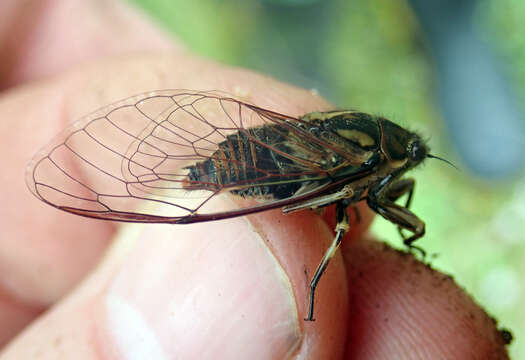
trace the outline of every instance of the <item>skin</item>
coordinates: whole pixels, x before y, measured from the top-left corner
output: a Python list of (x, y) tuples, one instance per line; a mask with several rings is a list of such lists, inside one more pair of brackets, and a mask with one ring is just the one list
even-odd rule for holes
[(506, 349), (494, 323), (474, 301), (448, 277), (430, 269), (410, 255), (399, 253), (364, 235), (373, 215), (364, 207), (360, 207), (362, 220), (358, 225), (352, 215), (352, 228), (317, 288), (316, 322), (304, 322), (309, 279), (333, 236), (334, 221), (333, 208), (320, 215), (309, 210), (284, 216), (277, 210), (241, 218), (196, 225), (124, 225), (78, 217), (55, 210), (34, 198), (24, 184), (23, 173), (30, 158), (68, 123), (101, 106), (137, 93), (162, 88), (220, 89), (267, 108), (293, 115), (329, 109), (331, 105), (312, 93), (245, 70), (220, 65), (191, 54), (134, 9), (114, 1), (11, 1), (0, 4), (2, 76), (0, 103), (0, 125), (2, 161), (0, 207), (0, 359), (47, 358), (57, 359), (156, 358), (252, 358), (445, 359), (507, 359)]

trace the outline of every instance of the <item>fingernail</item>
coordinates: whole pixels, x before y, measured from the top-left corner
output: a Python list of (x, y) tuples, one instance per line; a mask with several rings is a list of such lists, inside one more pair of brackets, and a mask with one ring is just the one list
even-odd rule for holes
[(238, 358), (241, 353), (243, 358), (284, 358), (299, 346), (301, 338), (296, 304), (289, 279), (278, 262), (248, 221), (242, 218), (192, 225), (165, 225), (143, 226), (135, 247), (110, 284), (104, 298), (103, 307), (106, 317), (107, 345), (125, 359), (162, 358)]

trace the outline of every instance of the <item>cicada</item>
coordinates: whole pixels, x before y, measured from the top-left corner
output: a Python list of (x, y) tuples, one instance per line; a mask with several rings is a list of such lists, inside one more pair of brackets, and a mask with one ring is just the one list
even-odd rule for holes
[[(421, 137), (382, 117), (356, 111), (334, 111), (310, 113), (300, 117), (289, 116), (259, 107), (219, 93), (179, 90), (166, 90), (139, 95), (108, 106), (74, 123), (36, 156), (28, 167), (27, 182), (30, 189), (40, 200), (63, 211), (91, 218), (127, 222), (185, 224), (236, 217), (281, 207), (284, 213), (306, 209), (319, 209), (332, 204), (336, 206), (335, 236), (311, 280), (307, 320), (314, 320), (314, 294), (318, 282), (349, 228), (348, 208), (364, 200), (370, 208), (403, 230), (410, 232), (410, 236), (402, 235), (407, 246), (412, 247), (413, 242), (425, 234), (425, 223), (409, 210), (414, 188), (414, 179), (401, 179), (405, 173), (432, 155)], [(230, 209), (216, 210), (212, 200), (222, 193), (236, 197)], [(404, 207), (395, 203), (404, 193), (409, 195)]]

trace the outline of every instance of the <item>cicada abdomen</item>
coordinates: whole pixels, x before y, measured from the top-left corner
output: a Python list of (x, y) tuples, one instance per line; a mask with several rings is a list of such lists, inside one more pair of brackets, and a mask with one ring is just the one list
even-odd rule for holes
[(301, 156), (290, 145), (291, 134), (281, 134), (286, 129), (279, 129), (272, 124), (239, 131), (226, 137), (226, 140), (220, 143), (217, 150), (209, 158), (188, 167), (190, 182), (184, 187), (189, 190), (195, 190), (210, 189), (217, 190), (225, 188), (234, 194), (244, 197), (250, 197), (268, 199), (283, 199), (291, 197), (302, 187), (308, 184), (310, 180), (323, 174), (294, 160), (294, 157)]

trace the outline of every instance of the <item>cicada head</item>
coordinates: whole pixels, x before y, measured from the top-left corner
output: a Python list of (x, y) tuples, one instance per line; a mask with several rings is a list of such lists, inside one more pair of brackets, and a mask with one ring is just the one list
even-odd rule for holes
[(413, 167), (417, 165), (423, 161), (429, 154), (429, 148), (421, 138), (416, 134), (411, 134), (413, 135), (412, 139), (408, 142), (407, 147), (407, 155), (409, 167)]
[(407, 130), (384, 118), (379, 118), (378, 122), (381, 132), (381, 150), (383, 153), (391, 163), (392, 167), (397, 168), (403, 167), (407, 169), (415, 167), (427, 157), (429, 153), (429, 148), (420, 136)]

